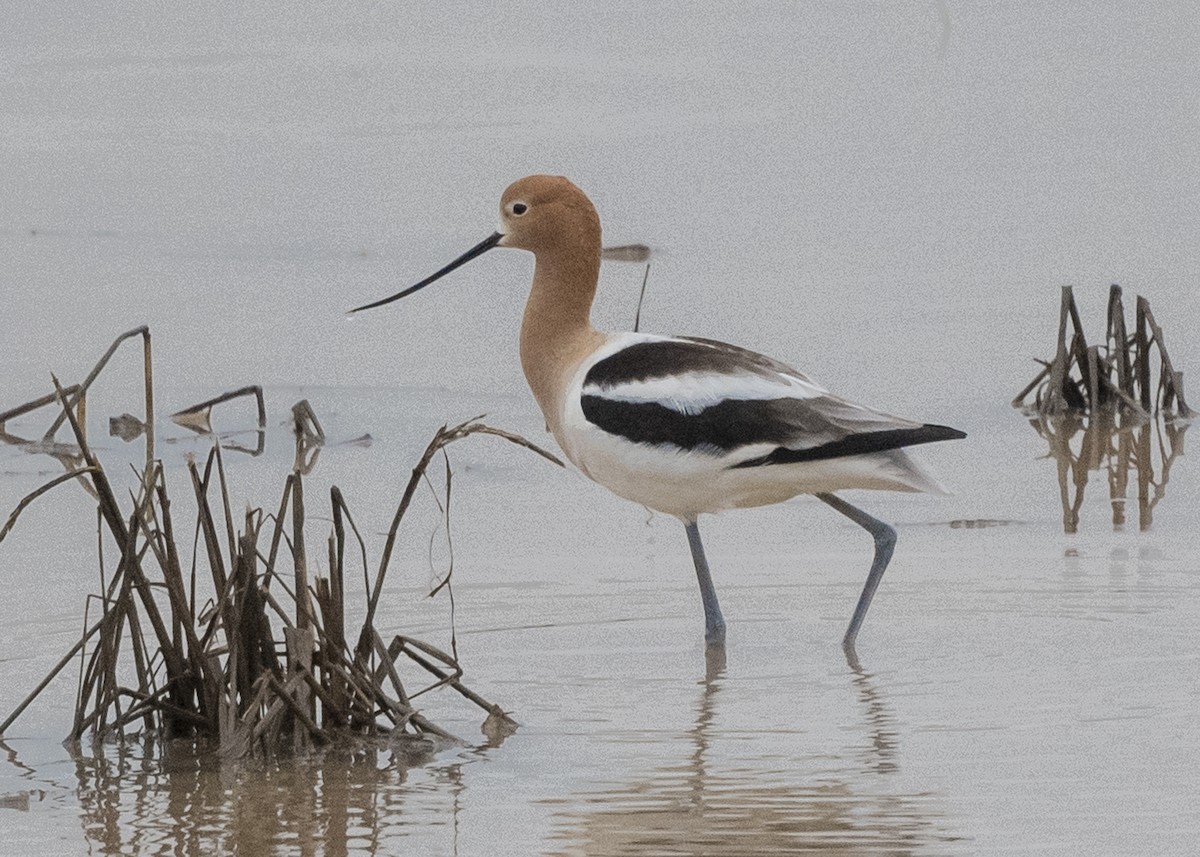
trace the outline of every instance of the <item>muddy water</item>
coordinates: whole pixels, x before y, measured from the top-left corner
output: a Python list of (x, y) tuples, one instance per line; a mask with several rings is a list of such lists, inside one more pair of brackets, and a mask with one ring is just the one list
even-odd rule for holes
[[(1197, 837), (1200, 568), (1200, 478), (1186, 455), (1174, 461), (1148, 531), (1114, 530), (1104, 471), (1091, 473), (1075, 534), (1064, 534), (1058, 468), (1042, 439), (1006, 404), (1049, 351), (1059, 285), (1076, 283), (1085, 322), (1098, 321), (1109, 281), (1150, 295), (1180, 368), (1200, 366), (1200, 258), (1190, 231), (1197, 205), (1195, 12), (1114, 6), (1102, 14), (911, 4), (879, 8), (766, 3), (725, 13), (614, 4), (583, 20), (571, 4), (403, 12), (374, 7), (334, 19), (317, 7), (244, 9), (237, 18), (107, 7), (90, 19), (20, 10), (0, 35), (0, 146), (1, 408), (46, 392), (48, 371), (78, 379), (117, 333), (146, 321), (154, 329), (160, 415), (256, 380), (267, 386), (270, 429), (264, 456), (230, 455), (235, 503), (273, 506), (292, 457), (283, 423), (293, 401), (309, 398), (334, 442), (372, 434), (375, 443), (324, 449), (307, 495), (341, 485), (376, 555), (406, 472), (438, 424), (477, 415), (535, 438), (545, 438), (516, 367), (514, 340), (528, 260), (495, 252), (415, 302), (346, 324), (340, 313), (426, 273), (488, 234), (499, 188), (531, 170), (569, 173), (596, 197), (610, 242), (648, 241), (656, 252), (643, 319), (647, 329), (724, 337), (799, 364), (835, 390), (901, 413), (960, 426), (971, 438), (920, 452), (959, 492), (952, 498), (862, 495), (852, 498), (899, 527), (901, 543), (849, 664), (837, 645), (870, 558), (863, 534), (811, 501), (706, 521), (703, 526), (731, 635), (724, 663), (705, 660), (699, 606), (682, 530), (510, 447), (482, 440), (455, 450), (455, 631), (471, 685), (516, 714), (520, 730), (498, 744), (454, 698), (431, 698), (428, 713), (467, 740), (466, 748), (387, 748), (274, 765), (222, 765), (178, 747), (63, 748), (74, 677), (64, 674), (5, 735), (0, 770), (0, 854), (1078, 854), (1188, 854)], [(96, 589), (94, 511), (83, 492), (65, 485), (30, 508), (0, 548), (0, 713), (7, 714), (78, 636), (84, 597)], [(407, 528), (379, 626), (448, 640), (449, 604), (423, 596), (448, 559), (430, 500)], [(89, 400), (92, 437), (105, 437), (108, 417), (138, 410), (136, 359), (122, 354)], [(0, 515), (58, 470), (53, 460), (0, 445)], [(641, 268), (606, 265), (597, 321), (610, 328), (631, 323)], [(184, 455), (208, 444), (160, 419), (160, 450), (178, 495), (187, 494)], [(141, 450), (109, 438), (101, 452), (116, 473)], [(222, 432), (248, 428), (246, 410), (217, 415)], [(45, 419), (28, 416), (5, 429), (37, 436)]]

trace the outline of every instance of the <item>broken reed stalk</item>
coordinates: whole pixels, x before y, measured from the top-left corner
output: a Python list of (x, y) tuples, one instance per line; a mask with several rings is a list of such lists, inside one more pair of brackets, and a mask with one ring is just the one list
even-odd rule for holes
[(253, 396), (255, 400), (257, 411), (256, 445), (252, 448), (226, 441), (226, 447), (255, 456), (261, 455), (265, 448), (266, 408), (262, 389), (260, 385), (248, 385), (203, 401), (173, 413), (171, 418), (176, 424), (202, 435), (215, 435), (211, 420), (213, 406), (236, 399)]
[(520, 436), (479, 422), (480, 417), (475, 417), (451, 428), (444, 426), (440, 428), (413, 469), (388, 532), (380, 564), (367, 602), (367, 617), (356, 647), (356, 659), (365, 659), (371, 651), (371, 639), (368, 634), (368, 629), (372, 624), (402, 520), (429, 465), (436, 454), (450, 444), (476, 433), (494, 435), (526, 448), (561, 467), (566, 465), (557, 457)]
[[(1037, 374), (1015, 397), (1011, 404), (1030, 413), (1056, 415), (1065, 413), (1127, 415), (1143, 418), (1156, 414), (1188, 419), (1194, 415), (1185, 400), (1182, 373), (1173, 368), (1162, 333), (1144, 296), (1137, 297), (1133, 336), (1127, 333), (1121, 288), (1113, 284), (1109, 292), (1105, 344), (1088, 346), (1071, 286), (1062, 287), (1056, 354)], [(1157, 361), (1151, 352), (1157, 348)]]
[[(148, 326), (142, 325), (117, 337), (110, 346), (72, 396), (72, 406), (78, 407), (81, 414), (86, 406), (86, 394), (91, 385), (99, 376), (121, 344), (128, 339), (138, 336), (143, 337), (143, 365), (145, 420), (147, 441), (146, 446), (146, 462), (148, 468), (154, 457), (154, 434), (153, 430), (154, 412), (151, 336)], [(55, 419), (43, 437), (43, 441), (50, 441), (66, 419), (65, 408)]]
[(258, 430), (263, 430), (266, 426), (266, 412), (263, 392), (260, 385), (248, 385), (203, 401), (180, 410), (171, 415), (171, 419), (179, 425), (203, 433), (212, 433), (211, 418), (212, 408), (216, 405), (242, 397), (253, 396), (256, 402)]
[[(123, 512), (107, 472), (89, 447), (77, 404), (96, 372), (82, 386), (66, 389), (54, 381), (62, 419), (74, 435), (83, 466), (42, 486), (20, 502), (0, 535), (8, 534), (22, 509), (63, 481), (87, 480), (97, 500), (97, 519), (116, 548), (118, 560), (98, 597), (103, 614), (0, 726), (1, 735), (74, 657), (82, 658), (71, 739), (118, 737), (136, 723), (169, 737), (190, 737), (215, 746), (224, 757), (303, 750), (344, 735), (366, 739), (429, 736), (454, 738), (415, 709), (411, 700), (437, 687), (449, 686), (486, 712), (489, 722), (513, 723), (501, 709), (464, 685), (458, 659), (427, 643), (399, 635), (385, 648), (374, 620), (400, 526), (429, 464), (452, 443), (475, 434), (493, 435), (527, 448), (560, 465), (560, 460), (523, 438), (474, 420), (438, 430), (411, 475), (389, 529), (384, 554), (373, 582), (368, 576), (366, 547), (340, 490), (331, 488), (333, 527), (328, 540), (329, 576), (310, 580), (303, 473), (298, 465), (288, 477), (276, 515), (248, 509), (240, 530), (235, 527), (219, 442), (201, 469), (193, 459), (186, 466), (196, 505), (195, 541), (190, 579), (185, 579), (164, 471), (156, 459), (149, 463)], [(366, 605), (354, 652), (348, 650), (345, 559), (349, 525), (362, 559)], [(297, 444), (324, 434), (310, 406), (295, 408)], [(197, 559), (208, 562), (212, 595), (207, 607), (197, 601)], [(292, 553), (294, 589), (286, 587), (277, 569), (281, 544)], [(418, 681), (410, 693), (399, 665), (402, 660), (434, 681)], [(214, 490), (226, 521), (219, 527), (211, 504)], [(272, 522), (268, 551), (260, 551), (266, 521)]]
[[(22, 447), (28, 451), (48, 454), (57, 459), (69, 475), (80, 475), (83, 458), (76, 446), (56, 441), (55, 436), (65, 421), (65, 410), (60, 409), (50, 426), (39, 439), (23, 438), (9, 433), (5, 428), (7, 421), (36, 411), (47, 406), (60, 403), (64, 396), (75, 410), (77, 422), (86, 429), (86, 412), (87, 392), (124, 341), (139, 336), (143, 339), (143, 373), (144, 423), (140, 423), (146, 436), (146, 463), (148, 468), (154, 457), (155, 444), (154, 423), (154, 404), (151, 335), (147, 326), (143, 325), (117, 337), (81, 384), (71, 385), (0, 413), (0, 442)], [(92, 486), (81, 478), (80, 483), (94, 498), (99, 499)]]

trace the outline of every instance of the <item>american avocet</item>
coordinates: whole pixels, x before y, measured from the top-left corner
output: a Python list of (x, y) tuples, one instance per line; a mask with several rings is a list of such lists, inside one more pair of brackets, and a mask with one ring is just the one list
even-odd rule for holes
[(549, 429), (568, 458), (586, 475), (618, 495), (680, 519), (684, 523), (701, 592), (708, 644), (723, 645), (726, 630), (696, 522), (700, 514), (776, 503), (809, 493), (872, 533), (875, 557), (842, 644), (849, 653), (897, 540), (894, 529), (832, 494), (841, 488), (939, 492), (944, 489), (900, 448), (966, 436), (959, 430), (897, 418), (835, 396), (793, 368), (762, 355), (714, 340), (597, 331), (589, 320), (601, 262), (601, 226), (593, 204), (580, 189), (563, 177), (531, 176), (511, 184), (501, 197), (499, 230), (435, 273), (393, 296), (356, 308), (371, 309), (414, 293), (496, 246), (523, 249), (535, 254), (535, 270), (520, 333), (520, 363)]

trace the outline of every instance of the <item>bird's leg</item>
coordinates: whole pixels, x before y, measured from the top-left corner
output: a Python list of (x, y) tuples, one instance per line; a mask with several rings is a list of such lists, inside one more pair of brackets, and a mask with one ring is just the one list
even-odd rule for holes
[(843, 648), (848, 655), (854, 653), (855, 639), (876, 590), (892, 555), (897, 538), (894, 528), (830, 493), (817, 493), (816, 497), (871, 533), (875, 544), (874, 559), (848, 628), (843, 639)]
[(723, 646), (725, 641), (725, 622), (722, 615), (699, 533), (697, 522), (693, 520), (685, 523), (686, 530), (699, 585), (705, 614), (705, 634), (706, 644), (710, 647)]

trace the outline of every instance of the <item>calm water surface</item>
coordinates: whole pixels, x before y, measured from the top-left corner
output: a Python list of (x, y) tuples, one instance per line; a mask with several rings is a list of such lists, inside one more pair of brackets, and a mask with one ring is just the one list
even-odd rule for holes
[[(0, 410), (48, 391), (48, 372), (78, 381), (116, 334), (145, 322), (154, 330), (159, 416), (248, 382), (266, 384), (270, 427), (264, 456), (229, 455), (234, 502), (273, 507), (291, 462), (287, 408), (308, 397), (335, 443), (370, 434), (375, 442), (324, 449), (307, 496), (341, 485), (376, 557), (408, 470), (437, 426), (486, 412), (494, 424), (546, 439), (517, 367), (514, 342), (530, 263), (519, 254), (490, 254), (436, 291), (347, 325), (341, 312), (424, 275), (489, 233), (502, 186), (528, 171), (565, 172), (595, 196), (610, 243), (645, 241), (655, 248), (644, 328), (722, 337), (801, 365), (838, 393), (970, 432), (968, 440), (919, 452), (958, 492), (953, 498), (860, 495), (852, 498), (899, 527), (901, 542), (850, 665), (837, 646), (870, 559), (865, 535), (810, 500), (706, 521), (705, 538), (731, 631), (725, 663), (705, 661), (696, 589), (682, 529), (506, 445), (476, 438), (455, 450), (455, 629), (469, 684), (515, 713), (521, 728), (498, 744), (454, 698), (431, 698), (427, 712), (466, 740), (466, 747), (334, 749), (318, 759), (235, 765), (152, 744), (64, 749), (75, 674), (69, 669), (4, 736), (0, 764), (0, 854), (874, 854), (1189, 854), (1197, 838), (1200, 566), (1200, 475), (1186, 455), (1175, 459), (1148, 531), (1113, 530), (1103, 471), (1091, 473), (1077, 534), (1063, 534), (1057, 468), (1044, 443), (1007, 403), (1051, 350), (1059, 285), (1076, 283), (1086, 323), (1098, 322), (1110, 281), (1150, 295), (1179, 367), (1200, 372), (1200, 255), (1196, 243), (1200, 13), (1118, 3), (1102, 13), (930, 3), (867, 7), (765, 3), (732, 11), (615, 3), (586, 16), (569, 3), (417, 10), (245, 7), (235, 16), (105, 5), (90, 17), (21, 9), (0, 35), (0, 248)], [(65, 485), (29, 508), (0, 548), (0, 715), (6, 715), (78, 638), (85, 596), (96, 588), (95, 511), (81, 490)], [(378, 625), (444, 642), (450, 635), (449, 603), (423, 595), (449, 559), (428, 499), (407, 524)], [(108, 417), (138, 411), (137, 360), (123, 352), (89, 398), (90, 432), (114, 474), (142, 449), (106, 436)], [(0, 517), (59, 468), (53, 460), (0, 444)], [(642, 269), (606, 265), (596, 322), (611, 329), (630, 325)], [(187, 495), (185, 456), (209, 444), (160, 418), (160, 451), (176, 498)], [(215, 419), (223, 433), (250, 427), (237, 406)], [(310, 538), (324, 539), (327, 510), (314, 500)], [(31, 415), (5, 429), (37, 436), (46, 419)]]

